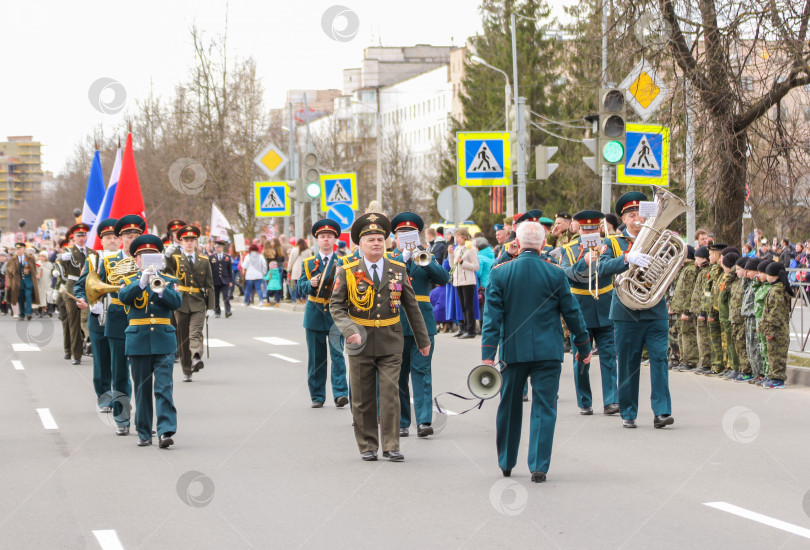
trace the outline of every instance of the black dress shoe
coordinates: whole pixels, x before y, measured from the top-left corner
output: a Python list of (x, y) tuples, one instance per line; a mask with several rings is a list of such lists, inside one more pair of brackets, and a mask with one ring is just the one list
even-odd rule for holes
[(546, 481), (546, 473), (539, 471), (535, 472), (531, 472), (531, 481), (535, 483), (541, 483)]
[(399, 437), (408, 437), (409, 435), (409, 429), (407, 428), (400, 428), (399, 431)]
[(65, 354), (64, 359), (69, 360), (70, 360), (72, 356), (70, 353), (66, 353), (68, 354)]
[(71, 365), (78, 365), (82, 362), (81, 361), (80, 359), (73, 359), (71, 363), (73, 364)]
[(605, 406), (603, 412), (604, 415), (612, 415), (617, 413), (621, 411), (620, 410), (618, 403), (612, 403)]
[(453, 337), (460, 337), (465, 334), (466, 331), (460, 330), (455, 334), (454, 333)]
[(174, 442), (172, 438), (172, 437), (165, 434), (161, 434), (159, 438), (159, 448), (164, 449), (162, 448), (167, 448), (175, 443)]
[(192, 375), (190, 374), (186, 375), (184, 375), (183, 380), (183, 382), (192, 382)]
[(467, 332), (458, 337), (460, 338), (458, 339), (472, 339), (476, 337), (474, 333)]
[(593, 411), (592, 407), (584, 407), (580, 408), (580, 415), (593, 415)]
[(434, 431), (431, 425), (426, 423), (418, 425), (417, 429), (417, 433), (418, 437), (423, 438), (432, 435)]
[(153, 445), (151, 439), (147, 440), (143, 440), (139, 439), (137, 443), (138, 446), (141, 447)]
[(634, 419), (624, 419), (622, 425), (623, 428), (637, 428), (636, 423)]
[(26, 318), (27, 321), (31, 321), (32, 317), (31, 315), (27, 315)]
[(118, 427), (116, 431), (116, 435), (121, 436), (125, 436), (129, 434), (130, 432), (130, 427), (128, 426), (120, 426), (122, 427)]
[(196, 354), (192, 360), (191, 366), (192, 368), (192, 372), (197, 372), (202, 369), (204, 368), (204, 363), (200, 357), (198, 356)]
[(388, 459), (394, 462), (399, 462), (404, 461), (404, 456), (398, 451), (383, 451), (383, 457)]
[(323, 402), (319, 401), (313, 400), (311, 406), (311, 408), (322, 408), (323, 406)]
[(347, 396), (339, 396), (335, 401), (335, 403), (336, 407), (340, 408), (348, 404), (349, 403), (348, 398)]
[(226, 312), (225, 316), (227, 317), (225, 318), (228, 318), (232, 316), (232, 312)]
[(510, 469), (507, 470), (501, 469), (502, 471), (503, 477), (511, 477), (512, 470)]
[(674, 424), (674, 418), (669, 415), (656, 415), (654, 418), (654, 428), (662, 428), (666, 426)]
[(376, 451), (367, 451), (360, 454), (363, 461), (376, 461), (378, 460), (377, 453)]

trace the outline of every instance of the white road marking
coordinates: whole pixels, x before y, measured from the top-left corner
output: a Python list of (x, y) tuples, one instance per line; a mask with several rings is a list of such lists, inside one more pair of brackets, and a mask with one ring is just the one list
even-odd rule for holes
[(802, 537), (810, 539), (810, 529), (802, 527), (758, 513), (724, 502), (712, 502), (708, 503), (704, 503), (704, 505), (764, 524)]
[(298, 343), (293, 341), (278, 337), (254, 337), (254, 339), (273, 345), (283, 346), (298, 345)]
[(13, 360), (11, 361), (13, 368), (14, 366), (15, 370), (24, 370), (24, 368), (22, 362), (18, 360)]
[(42, 351), (38, 346), (33, 344), (19, 343), (12, 344), (13, 351), (17, 352), (38, 351)]
[(277, 354), (273, 353), (274, 354), (267, 354), (272, 357), (273, 357), (292, 363), (301, 363), (301, 361), (296, 359), (285, 356), (281, 354)]
[(229, 343), (220, 339), (209, 339), (208, 342), (208, 346), (212, 348), (223, 347), (234, 347), (234, 344)]
[(103, 550), (124, 550), (122, 545), (115, 530), (94, 530), (93, 533), (102, 549)]
[(38, 414), (45, 430), (54, 430), (59, 428), (49, 409), (47, 408), (39, 408), (35, 410)]

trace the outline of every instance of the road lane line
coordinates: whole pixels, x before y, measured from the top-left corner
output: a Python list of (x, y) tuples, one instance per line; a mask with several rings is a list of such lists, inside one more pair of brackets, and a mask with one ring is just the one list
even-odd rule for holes
[(283, 346), (298, 345), (298, 343), (293, 341), (278, 337), (254, 337), (254, 339), (273, 345)]
[(704, 503), (704, 505), (764, 524), (802, 537), (810, 539), (810, 529), (805, 528), (755, 512), (724, 502), (712, 502), (708, 503)]
[(122, 545), (115, 530), (93, 530), (93, 533), (102, 549), (103, 550), (124, 550)]
[(272, 357), (273, 357), (292, 363), (301, 363), (301, 361), (296, 359), (285, 356), (281, 354), (271, 353), (273, 354), (267, 354)]
[(40, 351), (42, 350), (36, 345), (23, 343), (13, 343), (12, 345), (13, 351), (17, 352)]
[(24, 367), (21, 361), (17, 360), (13, 360), (11, 361), (13, 368), (14, 366), (15, 370), (24, 370)]
[(220, 339), (210, 339), (207, 341), (209, 348), (228, 347), (234, 347), (235, 345)]
[(47, 408), (39, 408), (35, 410), (38, 414), (43, 425), (46, 430), (54, 430), (59, 428), (49, 409)]

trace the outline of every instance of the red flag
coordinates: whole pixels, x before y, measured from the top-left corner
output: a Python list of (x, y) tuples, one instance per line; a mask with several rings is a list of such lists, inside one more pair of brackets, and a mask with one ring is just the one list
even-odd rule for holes
[(143, 199), (133, 153), (132, 140), (131, 132), (127, 137), (125, 149), (123, 155), (121, 171), (109, 217), (118, 218), (130, 214), (135, 214), (140, 215), (146, 222), (145, 209)]
[(504, 192), (503, 188), (499, 187), (493, 187), (490, 191), (490, 214), (499, 214), (503, 213), (503, 206)]

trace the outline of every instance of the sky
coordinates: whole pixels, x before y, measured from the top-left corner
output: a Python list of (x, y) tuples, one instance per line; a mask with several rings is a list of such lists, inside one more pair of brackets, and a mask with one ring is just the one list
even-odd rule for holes
[[(476, 0), (411, 0), (407, 3), (384, 0), (272, 0), (265, 2), (242, 0), (141, 0), (137, 2), (27, 0), (9, 3), (2, 8), (4, 63), (0, 101), (0, 141), (11, 135), (31, 135), (43, 144), (43, 169), (60, 173), (78, 141), (101, 123), (108, 132), (123, 121), (127, 109), (134, 109), (136, 100), (148, 96), (150, 87), (157, 96), (172, 97), (175, 85), (186, 80), (194, 60), (189, 28), (195, 23), (210, 37), (224, 32), (227, 24), (231, 56), (254, 57), (265, 88), (265, 103), (269, 109), (284, 106), (286, 89), (342, 89), (342, 69), (360, 66), (364, 48), (375, 45), (400, 46), (422, 44), (463, 46), (467, 37), (482, 31)], [(351, 11), (335, 20), (335, 28), (340, 32), (356, 16), (357, 34), (339, 41), (329, 37), (321, 24), (325, 12), (338, 3)], [(103, 88), (99, 79), (117, 83), (103, 89), (102, 102), (124, 101), (121, 111), (103, 113), (89, 100), (90, 91)]]

